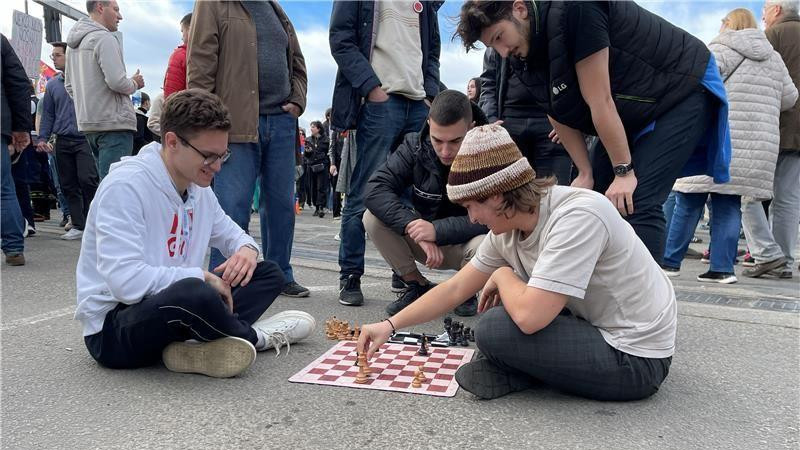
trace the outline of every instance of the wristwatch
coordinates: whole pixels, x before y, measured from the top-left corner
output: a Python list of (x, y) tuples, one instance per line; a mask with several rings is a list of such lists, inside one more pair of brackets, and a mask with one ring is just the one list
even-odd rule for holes
[(632, 162), (630, 162), (632, 163), (615, 165), (613, 168), (614, 172), (616, 176), (626, 176), (629, 172), (633, 171), (633, 166)]

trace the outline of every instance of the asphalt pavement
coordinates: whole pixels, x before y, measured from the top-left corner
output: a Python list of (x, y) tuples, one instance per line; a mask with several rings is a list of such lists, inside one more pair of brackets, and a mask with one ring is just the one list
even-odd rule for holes
[[(676, 354), (668, 377), (657, 394), (647, 400), (628, 403), (588, 401), (542, 387), (490, 401), (478, 400), (462, 389), (452, 398), (293, 383), (286, 380), (332, 346), (320, 324), (332, 315), (362, 324), (384, 318), (384, 306), (396, 297), (389, 289), (390, 271), (368, 241), (367, 270), (362, 282), (368, 302), (361, 308), (346, 307), (338, 304), (337, 221), (313, 217), (307, 209), (298, 219), (294, 240), (293, 263), (296, 280), (312, 290), (310, 298), (298, 299), (279, 297), (266, 314), (297, 308), (313, 314), (320, 325), (312, 337), (276, 357), (274, 351), (260, 353), (254, 365), (238, 378), (224, 380), (168, 372), (162, 365), (136, 370), (109, 370), (98, 366), (85, 350), (79, 324), (71, 318), (75, 307), (75, 274), (80, 242), (58, 240), (57, 218), (39, 225), (38, 235), (26, 240), (26, 267), (2, 267), (2, 326), (0, 334), (1, 407), (0, 438), (3, 448), (14, 449), (234, 449), (491, 448), (562, 448), (665, 449), (669, 448), (752, 449), (800, 448), (800, 280), (745, 279), (728, 286), (699, 283), (693, 278), (708, 268), (697, 260), (687, 260), (675, 284), (679, 300), (679, 323)], [(441, 320), (415, 327), (415, 331), (441, 332)], [(427, 271), (432, 280), (444, 280), (449, 273)], [(467, 318), (466, 325), (473, 325), (477, 318)], [(698, 232), (707, 243), (708, 233)], [(705, 243), (692, 246), (701, 251)]]

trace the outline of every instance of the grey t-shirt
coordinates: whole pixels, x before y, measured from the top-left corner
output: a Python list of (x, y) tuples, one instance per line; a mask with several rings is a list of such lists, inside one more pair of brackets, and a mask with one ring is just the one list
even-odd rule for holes
[(257, 40), (259, 103), (259, 115), (281, 113), (281, 106), (285, 103), (291, 92), (288, 61), (287, 62), (288, 37), (274, 9), (267, 1), (260, 0), (256, 1), (243, 1), (242, 3), (251, 15), (256, 28)]
[(539, 220), (533, 232), (523, 240), (518, 230), (498, 235), (488, 233), (471, 262), (479, 270), (487, 274), (502, 266), (510, 266), (520, 278), (529, 279), (527, 285), (568, 296), (567, 309), (597, 327), (608, 344), (625, 353), (646, 358), (666, 358), (674, 353), (677, 313), (676, 301), (673, 286), (629, 224), (623, 219), (607, 198), (593, 191), (555, 185), (542, 199)]

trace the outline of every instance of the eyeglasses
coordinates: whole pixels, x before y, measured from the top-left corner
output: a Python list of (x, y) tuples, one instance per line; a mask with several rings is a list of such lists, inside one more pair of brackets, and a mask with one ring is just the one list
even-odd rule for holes
[(204, 158), (203, 163), (204, 166), (209, 166), (215, 163), (220, 159), (223, 164), (231, 157), (231, 151), (228, 149), (226, 149), (224, 154), (220, 156), (221, 155), (213, 154), (209, 155), (201, 151), (194, 146), (186, 139), (176, 134), (176, 135), (182, 142), (190, 147)]

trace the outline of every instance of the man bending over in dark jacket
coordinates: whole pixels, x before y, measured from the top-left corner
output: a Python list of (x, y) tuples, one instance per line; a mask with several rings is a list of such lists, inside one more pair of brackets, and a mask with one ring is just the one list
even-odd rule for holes
[[(413, 302), (434, 286), (417, 270), (416, 261), (424, 263), (428, 268), (458, 270), (468, 262), (488, 231), (485, 226), (471, 223), (465, 209), (449, 201), (445, 188), (452, 163), (466, 134), (473, 126), (485, 124), (486, 118), (479, 108), (472, 106), (465, 94), (453, 90), (445, 90), (438, 95), (432, 103), (427, 121), (420, 132), (408, 133), (396, 150), (368, 182), (365, 203), (364, 226), (375, 246), (394, 271), (401, 276), (408, 287), (402, 296), (387, 306), (386, 312), (392, 316)], [(454, 310), (457, 315), (470, 316), (477, 314), (477, 303), (474, 295)], [(411, 207), (404, 199), (411, 189)]]

